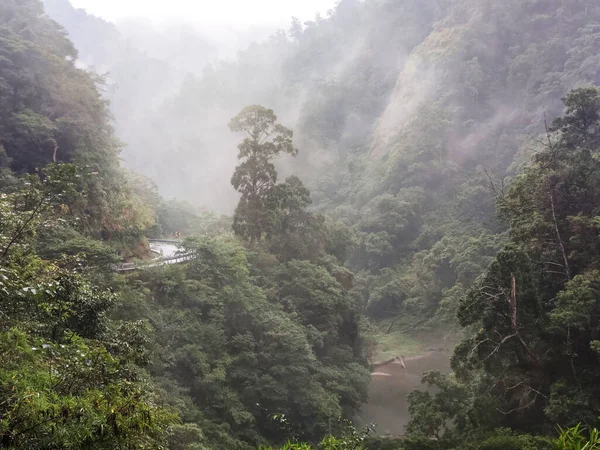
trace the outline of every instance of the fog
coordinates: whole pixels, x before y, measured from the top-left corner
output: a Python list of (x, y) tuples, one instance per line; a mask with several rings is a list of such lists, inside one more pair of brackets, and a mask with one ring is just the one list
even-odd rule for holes
[[(521, 117), (525, 103), (518, 90), (485, 95), (485, 107), (475, 104), (485, 78), (477, 79), (482, 69), (477, 56), (467, 60), (461, 49), (466, 38), (464, 23), (476, 23), (482, 15), (478, 8), (471, 8), (466, 16), (460, 8), (446, 11), (437, 0), (396, 2), (385, 0), (237, 1), (232, 0), (216, 2), (183, 0), (168, 2), (133, 0), (44, 0), (49, 15), (65, 27), (79, 51), (79, 65), (105, 76), (105, 92), (115, 118), (115, 128), (124, 145), (122, 157), (129, 168), (152, 179), (166, 198), (176, 197), (194, 205), (229, 214), (234, 210), (238, 196), (230, 185), (240, 137), (229, 132), (227, 122), (247, 105), (259, 104), (273, 109), (283, 124), (295, 130), (295, 144), (300, 152), (296, 159), (284, 158), (277, 162), (280, 178), (293, 174), (299, 175), (312, 191), (315, 203), (325, 210), (336, 199), (338, 186), (344, 183), (349, 166), (366, 154), (373, 163), (362, 169), (362, 174), (391, 154), (396, 160), (421, 152), (446, 152), (458, 162), (467, 164), (471, 156), (486, 150), (494, 158), (490, 143)], [(501, 41), (490, 40), (480, 59), (500, 57), (505, 48)], [(539, 118), (526, 118), (529, 133), (539, 131)], [(541, 116), (539, 106), (530, 110)]]
[(257, 0), (253, 1), (239, 0), (174, 0), (167, 2), (156, 0), (72, 0), (73, 6), (84, 9), (90, 13), (110, 21), (118, 21), (124, 19), (148, 19), (157, 24), (173, 21), (179, 22), (183, 21), (196, 25), (206, 33), (225, 32), (232, 30), (238, 31), (250, 28), (267, 26), (273, 29), (288, 25), (290, 18), (294, 16), (302, 20), (310, 20), (318, 13), (325, 15), (335, 4), (336, 0)]
[[(449, 370), (447, 353), (422, 345), (466, 326), (452, 366), (462, 369), (439, 392), (454, 404), (473, 402), (473, 412), (482, 405), (512, 406), (504, 400), (513, 395), (515, 408), (481, 422), (488, 430), (515, 422), (532, 406), (531, 429), (549, 429), (549, 419), (535, 424), (548, 409), (521, 380), (539, 378), (539, 366), (573, 368), (572, 386), (543, 379), (550, 406), (581, 390), (574, 364), (585, 374), (597, 358), (593, 330), (573, 345), (585, 358), (569, 366), (570, 324), (560, 323), (581, 282), (596, 284), (598, 255), (583, 251), (597, 236), (597, 212), (590, 201), (600, 182), (594, 179), (587, 114), (577, 119), (578, 108), (547, 128), (565, 110), (561, 97), (577, 86), (600, 82), (600, 9), (585, 1), (493, 0), (223, 0), (219, 1), (43, 0), (48, 15), (62, 25), (78, 51), (77, 66), (93, 74), (110, 109), (124, 167), (129, 169), (135, 192), (151, 205), (138, 233), (178, 237), (199, 233), (235, 234), (250, 250), (227, 239), (185, 241), (197, 257), (189, 268), (157, 274), (160, 285), (141, 277), (133, 308), (147, 295), (149, 316), (164, 349), (180, 355), (155, 368), (180, 405), (199, 407), (183, 421), (201, 419), (241, 438), (265, 442), (279, 434), (265, 427), (267, 439), (249, 429), (270, 426), (266, 416), (297, 396), (303, 401), (283, 411), (308, 411), (305, 425), (321, 420), (324, 429), (348, 404), (352, 413), (366, 397), (346, 387), (368, 383), (367, 359), (375, 363), (394, 355), (421, 354), (406, 367), (403, 356), (390, 359), (403, 364), (374, 372), (363, 422), (378, 422), (384, 435), (402, 435), (409, 418), (407, 394), (421, 385), (420, 374), (429, 369)], [(285, 130), (274, 126), (276, 140), (259, 131), (230, 132), (229, 121), (251, 104), (272, 108), (281, 124), (294, 130), (295, 159)], [(16, 111), (11, 118), (36, 149), (54, 146), (54, 160), (63, 147), (50, 126), (56, 106), (43, 103), (49, 117)], [(521, 353), (534, 362), (522, 372), (508, 339), (540, 320), (542, 311), (549, 328), (523, 334)], [(102, 131), (107, 130), (105, 110), (86, 73), (72, 68), (73, 48), (67, 47), (69, 74), (86, 79), (91, 102), (102, 111)], [(581, 90), (574, 95), (595, 120), (599, 95), (595, 90)], [(286, 154), (273, 161), (238, 145), (248, 135), (265, 154), (280, 145)], [(73, 139), (73, 148), (87, 157), (101, 152), (85, 139)], [(120, 224), (98, 232), (129, 242), (129, 228)], [(336, 391), (300, 389), (304, 384), (303, 373)], [(273, 398), (267, 391), (289, 377), (292, 395), (281, 390)], [(532, 354), (552, 332), (554, 337), (542, 359)], [(575, 255), (584, 272), (572, 274), (567, 255)], [(436, 401), (412, 410), (424, 414), (443, 404)], [(282, 366), (265, 364), (272, 352), (282, 357)], [(252, 391), (255, 380), (267, 380), (265, 393)], [(13, 154), (26, 156), (15, 133)], [(193, 321), (177, 325), (181, 307)], [(96, 135), (93, 118), (84, 122), (88, 135)], [(551, 349), (564, 342), (568, 351), (552, 356)], [(7, 41), (17, 60), (24, 48)], [(21, 73), (9, 71), (18, 92)], [(63, 87), (62, 78), (51, 78), (50, 88)], [(539, 149), (545, 152), (519, 177)], [(297, 320), (306, 328), (306, 336), (292, 327)], [(504, 373), (495, 385), (490, 368)], [(80, 121), (77, 108), (65, 125)], [(299, 370), (285, 371), (291, 361), (299, 361)], [(154, 208), (158, 225), (148, 230)], [(415, 423), (427, 424), (430, 418), (421, 415)], [(208, 344), (189, 352), (195, 341)], [(426, 396), (411, 396), (412, 400), (429, 402)], [(591, 374), (582, 386), (594, 386)], [(269, 176), (256, 177), (256, 166)], [(238, 377), (247, 367), (252, 377)], [(357, 320), (363, 312), (372, 322)], [(160, 195), (147, 188), (152, 181)], [(248, 403), (248, 413), (237, 406)]]
[[(79, 0), (45, 0), (48, 13), (66, 28), (79, 51), (79, 65), (106, 77), (105, 93), (110, 101), (117, 132), (124, 144), (123, 159), (130, 168), (153, 179), (164, 196), (178, 198), (219, 212), (232, 213), (238, 197), (229, 184), (236, 162), (236, 147), (239, 137), (231, 134), (226, 126), (230, 119), (248, 104), (260, 104), (274, 109), (283, 124), (295, 129), (300, 155), (293, 165), (284, 160), (278, 162), (282, 176), (300, 172), (308, 185), (316, 185), (320, 174), (344, 159), (346, 141), (351, 140), (354, 146), (366, 139), (387, 95), (385, 91), (367, 100), (368, 106), (355, 108), (367, 92), (352, 92), (358, 88), (352, 80), (358, 64), (369, 54), (376, 67), (376, 76), (382, 78), (388, 91), (400, 66), (396, 49), (380, 45), (387, 37), (377, 24), (363, 21), (360, 0), (341, 1), (245, 2), (122, 2)], [(338, 87), (353, 95), (345, 98), (328, 87)], [(346, 41), (327, 42), (337, 34), (347, 34)], [(369, 14), (380, 15), (383, 11), (373, 10)]]

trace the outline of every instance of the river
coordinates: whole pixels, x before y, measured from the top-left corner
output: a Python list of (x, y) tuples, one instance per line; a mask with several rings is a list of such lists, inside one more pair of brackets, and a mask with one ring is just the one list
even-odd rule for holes
[(360, 416), (356, 421), (356, 426), (361, 427), (374, 422), (377, 426), (376, 434), (382, 436), (388, 435), (397, 436), (403, 435), (409, 418), (407, 395), (415, 389), (422, 389), (426, 387), (420, 383), (424, 372), (435, 370), (445, 373), (450, 372), (449, 352), (436, 351), (419, 357), (405, 359), (406, 369), (398, 361), (374, 369), (369, 387), (369, 401), (363, 406)]

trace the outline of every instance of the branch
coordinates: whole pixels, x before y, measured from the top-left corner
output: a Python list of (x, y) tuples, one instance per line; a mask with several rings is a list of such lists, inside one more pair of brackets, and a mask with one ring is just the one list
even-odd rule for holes
[(509, 302), (511, 313), (511, 324), (514, 331), (517, 332), (517, 309), (516, 286), (516, 279), (514, 274), (511, 274), (511, 294)]
[(498, 190), (492, 177), (489, 172), (485, 169), (484, 168), (484, 172), (488, 179), (488, 181), (493, 191), (496, 196), (501, 198), (504, 197), (504, 183), (502, 179), (502, 186), (500, 190)]
[(546, 135), (548, 142), (548, 147), (553, 150), (553, 146), (551, 140), (551, 134), (550, 130), (548, 126), (546, 112), (544, 112), (544, 123), (546, 134)]
[(492, 356), (499, 351), (500, 348), (505, 342), (514, 337), (517, 336), (517, 333), (514, 333), (514, 334), (504, 337), (502, 340), (492, 352), (486, 357), (482, 360), (482, 362), (486, 361), (488, 359)]
[(567, 354), (570, 358), (570, 363), (574, 379), (578, 387), (579, 391), (581, 391), (581, 386), (579, 382), (574, 364), (574, 355), (572, 351), (570, 349), (571, 345), (570, 332), (570, 326), (568, 326), (567, 333)]
[(521, 334), (516, 333), (516, 335), (519, 339), (522, 344), (525, 348), (529, 356), (537, 362), (538, 366), (542, 367), (542, 364), (540, 360), (529, 348), (523, 339), (520, 335)]
[(477, 343), (477, 345), (470, 350), (469, 354), (472, 355), (473, 355), (479, 346), (489, 341), (496, 343), (489, 338), (487, 338)]
[(535, 142), (545, 147), (548, 147), (548, 144), (545, 142), (539, 139), (538, 139), (529, 133), (528, 134), (529, 138)]
[(53, 159), (53, 163), (56, 163), (57, 161), (57, 152), (59, 148), (58, 144), (55, 140), (54, 143)]
[(562, 253), (565, 265), (565, 269), (568, 280), (571, 280), (571, 273), (568, 261), (566, 250), (563, 242), (561, 237), (555, 210), (554, 196), (552, 190), (549, 195), (551, 204), (552, 214), (555, 230), (557, 236), (558, 242), (561, 248)]
[(549, 261), (544, 261), (543, 264), (547, 264), (552, 265), (563, 268), (564, 270), (564, 266), (565, 265), (556, 263)]
[(523, 384), (527, 382), (529, 380), (526, 378), (521, 381), (513, 386), (505, 388), (505, 391), (508, 391), (514, 389)]
[(568, 274), (565, 272), (560, 272), (547, 269), (546, 268), (546, 272), (549, 273), (554, 274), (567, 276), (568, 278)]
[(505, 412), (496, 407), (495, 408), (497, 411), (504, 415), (509, 415), (514, 412), (519, 410), (526, 409), (536, 402), (537, 396), (533, 398), (531, 402), (530, 402), (526, 405), (518, 407), (516, 407), (507, 412)]

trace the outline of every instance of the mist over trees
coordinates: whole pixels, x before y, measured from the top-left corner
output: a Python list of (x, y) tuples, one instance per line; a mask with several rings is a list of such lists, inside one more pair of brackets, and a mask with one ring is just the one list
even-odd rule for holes
[[(0, 9), (0, 448), (91, 448), (250, 449), (254, 448), (431, 449), (570, 449), (598, 445), (600, 352), (599, 198), (600, 100), (600, 5), (586, 0), (341, 0), (326, 16), (304, 23), (292, 18), (290, 28), (246, 45), (235, 57), (220, 60), (221, 44), (191, 27), (156, 27), (135, 20), (111, 24), (72, 7), (67, 0), (1, 0)], [(380, 341), (398, 335), (456, 337), (451, 374), (426, 373), (422, 380), (435, 390), (414, 391), (408, 398), (411, 420), (402, 439), (377, 439), (350, 426), (365, 404)], [(181, 264), (165, 264), (150, 249), (148, 238), (181, 238)]]
[(312, 192), (313, 209), (327, 211), (329, 216), (353, 229), (356, 243), (349, 257), (350, 268), (363, 274), (359, 276), (370, 313), (379, 318), (402, 312), (417, 315), (438, 313), (440, 320), (453, 319), (456, 301), (501, 246), (503, 226), (496, 220), (491, 181), (497, 185), (518, 171), (536, 146), (534, 137), (544, 131), (544, 118), (557, 117), (562, 111), (561, 97), (580, 83), (597, 82), (597, 7), (586, 2), (490, 1), (369, 1), (343, 0), (328, 15), (303, 24), (295, 19), (288, 32), (278, 32), (262, 43), (252, 43), (233, 61), (208, 63), (200, 73), (190, 73), (174, 95), (154, 109), (143, 109), (144, 119), (131, 128), (124, 154), (131, 166), (154, 179), (164, 194), (231, 214), (239, 200), (228, 187), (229, 175), (236, 165), (234, 153), (220, 150), (237, 144), (225, 124), (246, 105), (259, 104), (276, 110), (281, 122), (294, 129), (296, 146), (302, 150), (297, 159), (274, 161), (283, 176), (298, 175)]

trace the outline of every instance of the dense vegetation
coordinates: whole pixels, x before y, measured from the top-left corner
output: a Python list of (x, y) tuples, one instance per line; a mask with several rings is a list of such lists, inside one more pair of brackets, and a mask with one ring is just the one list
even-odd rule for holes
[(408, 431), (426, 436), (431, 435), (450, 440), (503, 427), (523, 432), (551, 433), (556, 425), (573, 426), (579, 423), (598, 426), (597, 380), (600, 373), (598, 295), (598, 258), (600, 170), (599, 162), (600, 92), (597, 88), (581, 88), (570, 93), (565, 100), (567, 108), (564, 116), (556, 119), (541, 143), (544, 147), (524, 170), (498, 198), (499, 211), (510, 225), (509, 239), (485, 273), (480, 276), (459, 304), (458, 316), (461, 325), (470, 331), (455, 349), (452, 361), (454, 378), (445, 378), (433, 373), (426, 376), (427, 382), (440, 387), (440, 393), (435, 395), (419, 392), (412, 393), (413, 419)]
[(175, 422), (177, 416), (154, 402), (149, 379), (141, 368), (146, 357), (143, 348), (144, 324), (111, 319), (110, 312), (122, 299), (110, 281), (110, 265), (116, 258), (116, 251), (142, 253), (145, 229), (155, 220), (131, 189), (126, 174), (118, 167), (118, 145), (108, 121), (108, 110), (97, 89), (94, 78), (75, 67), (76, 52), (58, 25), (45, 17), (39, 1), (4, 1), (0, 6), (2, 62), (0, 68), (2, 112), (0, 142), (1, 167), (0, 234), (0, 445), (4, 448), (154, 448), (166, 442), (168, 426)]
[[(240, 147), (240, 163), (232, 178), (232, 185), (242, 193), (233, 224), (236, 237), (187, 238), (184, 251), (195, 258), (184, 266), (141, 273), (138, 280), (132, 280), (142, 311), (131, 310), (131, 315), (147, 318), (155, 326), (154, 343), (157, 353), (150, 370), (164, 391), (165, 399), (179, 411), (186, 425), (179, 432), (184, 436), (191, 431), (191, 442), (203, 441), (210, 448), (248, 448), (248, 444), (256, 445), (284, 441), (293, 432), (298, 438), (312, 440), (341, 428), (340, 418), (351, 418), (366, 398), (366, 388), (369, 378), (364, 344), (361, 335), (361, 299), (350, 292), (353, 277), (328, 252), (329, 234), (324, 219), (305, 210), (311, 196), (295, 176), (280, 184), (270, 159), (280, 152), (297, 153), (292, 144), (292, 131), (278, 124), (274, 112), (255, 105), (247, 108), (231, 121), (231, 130), (246, 133)], [(285, 427), (276, 420), (276, 416), (285, 417)]]
[[(352, 275), (342, 267), (344, 240), (335, 241), (324, 218), (307, 211), (311, 195), (295, 176), (280, 184), (270, 159), (284, 148), (293, 153), (292, 132), (277, 123), (273, 112), (257, 106), (246, 110), (232, 122), (232, 131), (249, 131), (254, 138), (240, 144), (240, 165), (232, 180), (234, 187), (248, 194), (241, 198), (233, 234), (221, 233), (221, 218), (198, 219), (183, 206), (165, 204), (146, 181), (121, 169), (117, 160), (120, 146), (110, 125), (107, 105), (97, 88), (97, 79), (74, 65), (78, 55), (58, 25), (45, 16), (38, 0), (2, 2), (2, 65), (0, 69), (3, 91), (0, 251), (0, 446), (6, 448), (247, 448), (286, 441), (292, 431), (299, 439), (315, 440), (342, 427), (365, 400), (369, 373), (361, 331), (361, 298), (351, 293)], [(186, 265), (155, 268), (125, 277), (114, 274), (113, 263), (121, 257), (147, 257), (146, 236), (167, 234), (181, 226), (220, 236), (188, 238), (183, 249), (194, 258)], [(245, 216), (247, 201), (255, 202), (259, 216)]]
[[(80, 56), (61, 26), (46, 16), (40, 0), (0, 1), (0, 441), (0, 448), (94, 448), (249, 449), (253, 448), (392, 449), (570, 449), (598, 447), (600, 350), (600, 91), (593, 85), (600, 83), (600, 6), (585, 0), (341, 0), (328, 17), (290, 27), (226, 63), (168, 64), (124, 41), (118, 29), (58, 0), (44, 1), (84, 54)], [(452, 358), (453, 374), (426, 373), (423, 380), (437, 389), (410, 394), (411, 419), (405, 440), (375, 439), (349, 425), (367, 398), (372, 328), (384, 334), (462, 330)], [(147, 238), (186, 235), (181, 249), (192, 258), (182, 265), (156, 265), (121, 276), (114, 271), (116, 262), (151, 258)], [(120, 167), (122, 146), (112, 125), (108, 99), (112, 98), (120, 136), (129, 142), (123, 153), (131, 165), (156, 178), (161, 189), (188, 202), (164, 201), (151, 181)], [(108, 80), (80, 68), (80, 62), (111, 70)], [(201, 211), (205, 203), (231, 218)], [(154, 66), (156, 78), (139, 71)]]

